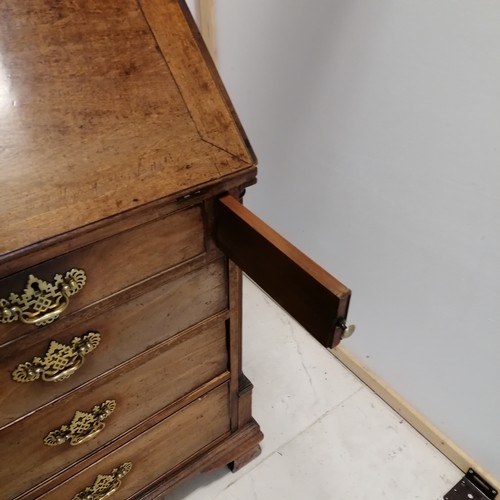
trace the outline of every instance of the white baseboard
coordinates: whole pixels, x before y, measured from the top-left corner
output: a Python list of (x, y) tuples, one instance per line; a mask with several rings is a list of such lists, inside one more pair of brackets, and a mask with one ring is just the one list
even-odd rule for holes
[(465, 473), (471, 467), (496, 489), (500, 492), (500, 481), (495, 478), (436, 427), (423, 415), (414, 408), (382, 380), (370, 370), (358, 359), (342, 346), (330, 350), (334, 356), (382, 399), (454, 464)]

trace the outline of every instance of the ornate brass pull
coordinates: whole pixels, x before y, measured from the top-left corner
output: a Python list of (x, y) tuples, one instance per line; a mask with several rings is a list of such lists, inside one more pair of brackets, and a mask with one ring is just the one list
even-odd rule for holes
[(34, 276), (30, 275), (22, 295), (11, 293), (8, 299), (0, 299), (0, 323), (8, 323), (19, 320), (24, 323), (39, 326), (49, 324), (59, 317), (69, 304), (70, 296), (75, 294), (82, 289), (86, 282), (86, 275), (83, 269), (72, 269), (63, 276), (59, 273), (54, 276), (53, 283), (49, 283)]
[(127, 462), (116, 468), (108, 475), (98, 475), (93, 485), (86, 488), (74, 496), (72, 500), (100, 500), (108, 498), (116, 492), (121, 485), (121, 479), (132, 469), (132, 462)]
[(97, 332), (90, 332), (81, 337), (74, 337), (69, 346), (52, 340), (46, 353), (43, 358), (36, 357), (30, 362), (26, 362), (18, 365), (11, 375), (14, 381), (22, 383), (35, 381), (41, 377), (43, 381), (52, 382), (57, 382), (62, 381), (70, 377), (83, 364), (85, 355), (92, 351), (99, 345), (101, 335)]
[(69, 424), (63, 424), (60, 428), (50, 432), (44, 439), (44, 444), (48, 446), (56, 446), (64, 443), (68, 441), (73, 446), (82, 444), (92, 439), (104, 429), (105, 425), (103, 421), (113, 412), (116, 407), (116, 401), (112, 400), (107, 400), (103, 403), (96, 406), (89, 412), (76, 411), (73, 418)]

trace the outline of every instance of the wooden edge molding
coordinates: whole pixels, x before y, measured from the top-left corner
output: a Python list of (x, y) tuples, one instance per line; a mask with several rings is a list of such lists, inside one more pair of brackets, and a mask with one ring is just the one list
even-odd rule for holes
[(232, 107), (229, 103), (221, 81), (211, 68), (210, 56), (193, 18), (192, 14), (184, 0), (138, 0), (145, 19), (160, 51), (176, 83), (188, 110), (201, 138), (208, 143), (237, 158), (248, 166), (253, 166), (254, 162), (238, 123), (235, 119)]
[(196, 19), (198, 30), (203, 42), (200, 44), (201, 50), (206, 50), (211, 57), (207, 59), (207, 63), (212, 72), (213, 78), (218, 82), (219, 90), (232, 114), (233, 119), (237, 126), (240, 134), (243, 138), (248, 151), (254, 164), (257, 165), (257, 158), (254, 152), (251, 144), (242, 125), (224, 85), (221, 80), (217, 69), (218, 63), (218, 52), (217, 35), (218, 29), (216, 11), (216, 0), (196, 0)]
[(500, 481), (494, 477), (434, 425), (422, 414), (414, 408), (380, 378), (370, 370), (358, 359), (342, 346), (337, 347), (329, 350), (335, 357), (386, 403), (454, 464), (465, 473), (471, 467), (495, 488), (500, 491)]

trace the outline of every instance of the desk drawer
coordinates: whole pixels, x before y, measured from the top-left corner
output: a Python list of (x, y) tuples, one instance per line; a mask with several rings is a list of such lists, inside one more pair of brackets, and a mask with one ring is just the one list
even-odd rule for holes
[[(17, 305), (20, 299), (10, 296), (11, 292), (21, 297), (31, 275), (46, 283), (36, 282), (27, 289), (32, 298), (24, 298), (21, 302), (30, 304), (29, 311), (40, 309), (40, 316), (45, 315), (44, 308), (59, 304), (58, 309), (63, 308), (62, 314), (67, 315), (99, 300), (204, 252), (205, 248), (202, 211), (200, 205), (126, 231), (61, 256), (0, 280), (0, 345), (31, 330), (38, 330), (39, 326), (23, 323), (20, 319), (10, 320), (22, 316), (26, 320), (28, 315), (11, 315), (9, 320), (6, 312), (2, 313), (2, 309)], [(67, 280), (66, 275), (72, 269), (82, 270), (87, 278), (81, 278), (81, 272), (77, 273), (81, 279), (79, 291), (68, 297), (64, 297), (61, 293), (62, 282), (53, 278), (58, 274), (62, 275), (62, 280)]]
[[(41, 337), (28, 346), (26, 338), (0, 350), (0, 429), (43, 405), (48, 403), (155, 345), (227, 308), (227, 293), (225, 261), (219, 260), (151, 290), (131, 301), (90, 319), (86, 323), (74, 325), (70, 328), (66, 326), (73, 321), (71, 317), (65, 318), (49, 329), (43, 329), (37, 334)], [(30, 382), (20, 383), (11, 379), (16, 367), (32, 361), (35, 356), (42, 357), (48, 350), (52, 340), (69, 346), (76, 335), (82, 339), (87, 332), (100, 332), (100, 343), (93, 351), (86, 355), (84, 364), (67, 379), (57, 383), (44, 381), (40, 378)]]
[[(178, 335), (134, 359), (108, 375), (71, 393), (55, 404), (49, 405), (0, 432), (0, 462), (10, 466), (0, 468), (0, 482), (3, 494), (8, 498), (12, 498), (96, 450), (175, 401), (227, 371), (228, 362), (225, 322), (215, 318), (199, 327)], [(76, 415), (72, 428), (75, 438), (56, 445), (57, 437), (63, 434), (56, 431), (63, 425), (69, 425)], [(98, 414), (107, 410), (108, 416), (100, 421)], [(106, 402), (106, 407), (96, 408)]]
[(132, 467), (129, 473), (121, 479), (121, 486), (113, 496), (113, 500), (126, 499), (138, 494), (147, 485), (157, 480), (182, 463), (186, 461), (230, 431), (228, 384), (223, 384), (145, 432), (138, 437), (74, 476), (39, 498), (47, 499), (73, 499), (77, 494), (93, 484), (99, 474), (110, 474), (112, 470), (126, 463), (131, 463)]

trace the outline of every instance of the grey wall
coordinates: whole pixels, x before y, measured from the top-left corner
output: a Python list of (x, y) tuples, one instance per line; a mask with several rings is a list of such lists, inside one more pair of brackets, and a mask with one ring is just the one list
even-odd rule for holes
[(500, 2), (489, 0), (315, 0), (217, 0), (219, 68), (260, 161), (259, 184), (248, 191), (247, 205), (354, 290), (350, 319), (359, 326), (356, 335), (343, 344), (485, 467), (500, 478), (500, 159)]

